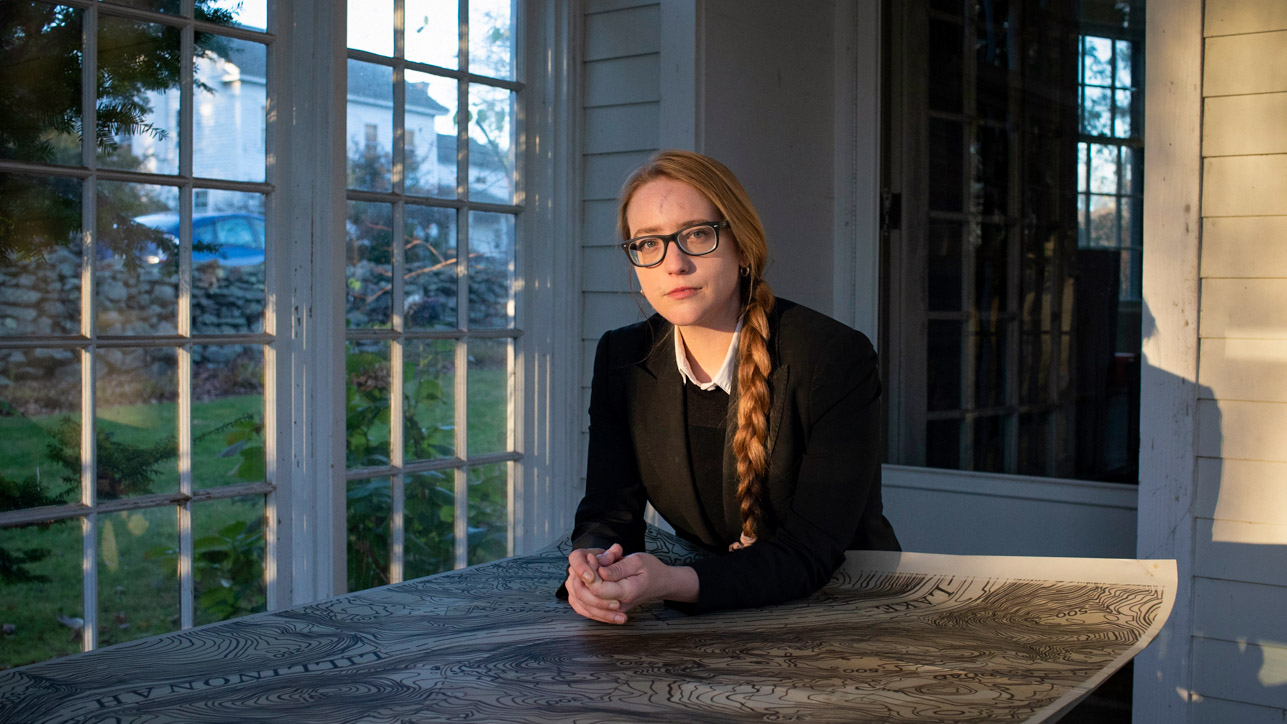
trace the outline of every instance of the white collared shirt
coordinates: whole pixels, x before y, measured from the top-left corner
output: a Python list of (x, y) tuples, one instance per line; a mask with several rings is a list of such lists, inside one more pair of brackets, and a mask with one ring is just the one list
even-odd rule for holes
[(739, 318), (723, 362), (717, 373), (713, 375), (710, 382), (703, 383), (696, 380), (688, 363), (684, 344), (678, 327), (674, 328), (674, 346), (676, 363), (682, 378), (687, 382), (691, 382), (704, 391), (708, 391), (718, 388), (731, 395), (733, 384), (733, 376), (736, 365), (737, 352), (742, 326), (742, 317)]

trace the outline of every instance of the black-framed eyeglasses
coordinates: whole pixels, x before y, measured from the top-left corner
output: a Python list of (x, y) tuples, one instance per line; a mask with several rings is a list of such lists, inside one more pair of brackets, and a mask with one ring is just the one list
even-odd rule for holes
[(620, 245), (634, 266), (647, 268), (656, 266), (664, 260), (669, 244), (672, 240), (687, 256), (700, 256), (712, 253), (719, 247), (719, 229), (729, 228), (729, 222), (723, 220), (712, 222), (705, 222), (689, 226), (669, 235), (650, 235), (633, 238)]

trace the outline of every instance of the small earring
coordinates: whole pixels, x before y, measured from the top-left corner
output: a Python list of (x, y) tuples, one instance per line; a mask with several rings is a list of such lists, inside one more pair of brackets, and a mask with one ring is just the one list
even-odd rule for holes
[(740, 266), (739, 271), (740, 275), (744, 277), (749, 277), (750, 273), (750, 269), (749, 265), (745, 266)]

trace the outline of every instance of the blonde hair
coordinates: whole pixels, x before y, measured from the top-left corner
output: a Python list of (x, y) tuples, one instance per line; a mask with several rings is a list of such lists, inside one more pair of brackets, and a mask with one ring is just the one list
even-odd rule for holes
[(743, 324), (738, 353), (736, 430), (733, 443), (737, 466), (738, 487), (737, 494), (742, 524), (742, 545), (749, 545), (764, 528), (766, 512), (768, 453), (767, 444), (770, 401), (768, 378), (770, 371), (768, 313), (775, 303), (772, 291), (762, 278), (768, 255), (766, 237), (761, 221), (743, 187), (731, 171), (715, 159), (694, 152), (679, 150), (664, 150), (658, 152), (628, 178), (619, 196), (618, 215), (618, 233), (623, 241), (631, 236), (626, 211), (634, 194), (647, 183), (664, 177), (688, 184), (705, 196), (728, 222), (735, 246), (743, 261), (741, 285)]

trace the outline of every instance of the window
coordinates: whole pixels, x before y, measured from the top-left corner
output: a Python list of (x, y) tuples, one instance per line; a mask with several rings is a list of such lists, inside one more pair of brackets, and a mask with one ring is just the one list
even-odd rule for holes
[[(273, 186), (268, 176), (267, 149), (260, 143), (229, 154), (227, 125), (240, 121), (258, 130), (265, 101), (274, 93), (264, 68), (275, 37), (266, 31), (265, 11), (228, 10), (230, 3), (199, 0), (184, 13), (148, 11), (105, 3), (60, 4), (19, 0), (7, 4), (0, 45), (5, 126), (0, 136), (0, 218), (9, 219), (0, 238), (0, 440), (0, 572), (7, 630), (0, 668), (257, 611), (271, 605), (264, 540), (272, 535), (275, 498), (265, 431), (275, 423), (273, 389), (264, 367), (277, 340), (270, 326), (271, 255), (233, 267), (219, 260), (220, 247), (194, 238), (193, 219), (198, 209), (239, 213), (262, 224)], [(83, 140), (77, 128), (97, 129)]]
[(519, 455), (513, 433), (514, 359), (522, 334), (515, 327), (515, 274), (518, 220), (523, 211), (519, 187), (517, 107), (523, 88), (516, 64), (516, 8), (512, 0), (405, 0), (378, 3), (350, 1), (347, 117), (351, 128), (365, 127), (365, 143), (349, 142), (346, 264), (348, 585), (351, 591), (506, 556), (511, 549), (510, 480)]

